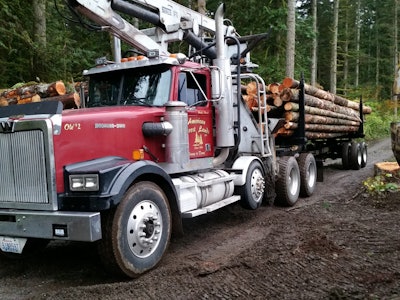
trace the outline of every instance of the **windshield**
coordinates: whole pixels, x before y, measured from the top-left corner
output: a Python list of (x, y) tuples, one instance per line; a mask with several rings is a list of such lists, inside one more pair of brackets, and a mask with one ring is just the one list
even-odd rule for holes
[(94, 75), (90, 77), (90, 85), (89, 96), (86, 102), (86, 107), (109, 106), (134, 105), (141, 106), (161, 106), (168, 102), (171, 83), (171, 72), (169, 68), (158, 65), (157, 67), (151, 67), (126, 70), (118, 72), (111, 72)]

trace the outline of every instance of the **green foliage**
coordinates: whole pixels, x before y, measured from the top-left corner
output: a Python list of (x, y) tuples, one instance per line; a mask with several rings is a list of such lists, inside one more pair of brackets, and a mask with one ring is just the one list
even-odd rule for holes
[[(65, 19), (73, 17), (67, 8), (64, 1), (55, 0), (62, 16), (57, 11), (53, 0), (46, 0), (47, 45), (45, 49), (36, 43), (33, 37), (33, 1), (12, 1), (0, 0), (0, 87), (9, 87), (18, 82), (25, 82), (33, 80), (49, 81), (60, 79), (68, 81), (81, 79), (82, 70), (91, 67), (96, 57), (105, 56), (111, 57), (109, 34), (105, 32), (90, 31)], [(362, 1), (360, 50), (356, 51), (356, 23), (357, 1), (343, 0), (340, 4), (338, 59), (338, 89), (347, 95), (359, 97), (356, 93), (363, 90), (363, 98), (380, 100), (390, 98), (392, 82), (394, 78), (393, 11), (394, 0), (372, 1)], [(225, 2), (226, 8), (225, 17), (231, 21), (240, 35), (247, 35), (270, 32), (268, 39), (261, 42), (251, 53), (253, 62), (260, 66), (257, 72), (268, 82), (280, 82), (285, 76), (286, 26), (287, 0), (236, 0)], [(333, 8), (331, 0), (318, 0), (317, 32), (312, 31), (311, 0), (297, 0), (295, 77), (299, 78), (303, 73), (307, 82), (310, 77), (312, 39), (318, 37), (318, 66), (317, 82), (325, 88), (329, 86)], [(217, 0), (207, 0), (207, 8), (211, 18), (221, 1)], [(358, 87), (355, 86), (355, 59), (360, 56), (360, 74)], [(178, 0), (182, 5), (196, 7), (196, 1)], [(348, 76), (344, 77), (344, 67), (345, 57), (348, 61)], [(185, 43), (178, 43), (176, 49), (185, 51), (186, 47)], [(35, 61), (36, 53), (41, 53), (40, 65)], [(373, 91), (369, 97), (364, 95), (365, 90)], [(349, 52), (344, 51), (347, 45)], [(82, 21), (92, 23), (87, 20)]]
[(364, 186), (369, 195), (378, 197), (384, 197), (385, 193), (392, 192), (400, 192), (400, 174), (394, 175), (390, 173), (379, 175), (366, 179), (363, 183)]
[(392, 120), (392, 111), (390, 107), (390, 101), (381, 102), (375, 101), (372, 101), (364, 103), (372, 108), (372, 113), (366, 116), (366, 121), (364, 125), (364, 130), (367, 140), (370, 140), (387, 136), (389, 136), (390, 132), (390, 123)]

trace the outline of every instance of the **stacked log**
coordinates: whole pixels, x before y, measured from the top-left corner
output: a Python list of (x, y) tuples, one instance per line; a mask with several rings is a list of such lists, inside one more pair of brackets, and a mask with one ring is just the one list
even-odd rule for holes
[[(305, 136), (309, 139), (317, 139), (334, 138), (347, 135), (358, 131), (362, 121), (360, 117), (360, 105), (356, 102), (328, 92), (322, 89), (305, 84), (304, 87), (305, 95), (304, 99), (305, 105)], [(284, 118), (286, 123), (274, 134), (277, 136), (292, 136), (298, 128), (299, 112), (300, 82), (290, 78), (285, 78), (281, 84), (271, 84), (267, 86), (267, 90), (265, 94), (266, 107), (269, 117), (280, 118)], [(246, 93), (245, 97), (247, 106), (253, 111), (258, 110), (258, 100), (256, 86), (255, 84), (248, 84), (245, 89)], [(367, 106), (363, 106), (363, 114), (370, 114), (372, 110)]]
[(74, 91), (75, 92), (68, 93), (65, 84), (61, 81), (56, 81), (51, 83), (35, 83), (23, 85), (12, 89), (6, 90), (0, 93), (0, 106), (4, 106), (22, 104), (34, 102), (45, 101), (62, 101), (64, 109), (67, 109), (80, 107), (80, 98), (78, 93)]

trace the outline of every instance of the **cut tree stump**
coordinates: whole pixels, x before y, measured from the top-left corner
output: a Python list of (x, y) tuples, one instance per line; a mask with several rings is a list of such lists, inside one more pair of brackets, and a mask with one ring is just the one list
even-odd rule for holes
[(389, 174), (398, 175), (400, 171), (400, 167), (398, 163), (396, 162), (379, 162), (381, 163), (376, 163), (374, 166), (374, 174), (375, 176)]

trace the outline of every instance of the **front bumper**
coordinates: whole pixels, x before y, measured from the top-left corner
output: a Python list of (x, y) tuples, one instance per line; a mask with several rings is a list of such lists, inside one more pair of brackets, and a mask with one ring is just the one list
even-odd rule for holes
[(98, 240), (102, 238), (101, 229), (101, 220), (99, 212), (88, 212), (44, 211), (29, 211), (6, 209), (0, 209), (0, 236), (21, 237), (32, 238), (55, 239), (91, 242)]

